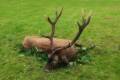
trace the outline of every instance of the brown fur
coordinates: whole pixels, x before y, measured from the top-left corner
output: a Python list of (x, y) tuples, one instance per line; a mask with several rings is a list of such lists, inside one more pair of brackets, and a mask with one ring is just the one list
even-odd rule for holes
[[(48, 38), (33, 36), (27, 36), (26, 38), (25, 36), (23, 43), (23, 47), (28, 49), (29, 48), (33, 47), (34, 46), (38, 48), (39, 49), (41, 49), (49, 54), (48, 55), (50, 54), (50, 40)], [(60, 50), (58, 55), (60, 56), (63, 55), (66, 55), (67, 58), (70, 59), (74, 56), (72, 55), (75, 55), (76, 51), (74, 46), (71, 47), (61, 51)], [(69, 42), (70, 44), (71, 40), (63, 39), (54, 38), (53, 41), (54, 42), (53, 45), (56, 49), (56, 47), (61, 47), (66, 46)]]

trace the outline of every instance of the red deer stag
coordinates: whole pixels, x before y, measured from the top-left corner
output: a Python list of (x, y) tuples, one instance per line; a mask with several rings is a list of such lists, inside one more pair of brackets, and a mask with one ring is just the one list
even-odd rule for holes
[(52, 31), (51, 30), (51, 35), (49, 37), (45, 38), (46, 37), (29, 36), (25, 37), (24, 42), (23, 40), (23, 44), (24, 48), (28, 48), (35, 47), (39, 49), (41, 49), (47, 53), (48, 53), (48, 61), (45, 67), (46, 70), (49, 70), (57, 67), (64, 64), (65, 65), (67, 65), (71, 59), (72, 60), (75, 57), (76, 53), (77, 49), (76, 51), (75, 44), (77, 44), (76, 42), (79, 38), (84, 29), (86, 28), (90, 21), (91, 17), (92, 16), (88, 16), (86, 20), (86, 18), (82, 16), (82, 21), (81, 25), (78, 21), (77, 24), (79, 29), (77, 30), (79, 30), (77, 34), (73, 40), (69, 40), (65, 39), (54, 38), (56, 24), (60, 17), (62, 13), (63, 8), (58, 15), (58, 12), (56, 12), (56, 17), (54, 21), (51, 20), (49, 16), (47, 19), (47, 21), (50, 23)]

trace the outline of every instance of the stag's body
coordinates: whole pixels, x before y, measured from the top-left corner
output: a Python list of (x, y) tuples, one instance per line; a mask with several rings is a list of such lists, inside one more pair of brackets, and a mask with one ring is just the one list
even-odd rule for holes
[[(49, 50), (51, 48), (50, 41), (48, 38), (41, 37), (35, 36), (28, 36), (24, 38), (23, 44), (25, 48), (28, 48), (32, 46), (35, 46), (44, 50)], [(66, 45), (72, 41), (70, 40), (64, 39), (54, 38), (53, 41), (53, 46), (56, 47), (62, 47)]]
[[(51, 53), (51, 49), (50, 40), (47, 38), (35, 36), (28, 36), (24, 38), (23, 44), (24, 48), (28, 49), (34, 47), (35, 47), (42, 50), (48, 54), (49, 56)], [(66, 56), (69, 60), (75, 55), (76, 51), (75, 47), (74, 46), (74, 45), (70, 47), (61, 51), (60, 50), (58, 55), (60, 56), (63, 55), (67, 55)], [(54, 38), (53, 39), (53, 44), (54, 48), (63, 47), (67, 45), (67, 44), (71, 42), (71, 40), (64, 39)]]

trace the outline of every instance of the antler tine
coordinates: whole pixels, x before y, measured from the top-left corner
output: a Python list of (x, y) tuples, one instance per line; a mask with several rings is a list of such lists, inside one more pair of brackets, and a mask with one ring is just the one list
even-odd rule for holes
[(90, 23), (91, 17), (92, 16), (88, 16), (88, 18), (86, 22), (87, 25)]
[[(82, 25), (79, 24), (78, 26), (81, 26), (82, 27), (83, 26), (83, 28), (86, 27), (89, 23), (91, 18), (91, 16), (88, 16), (88, 18), (86, 19), (84, 17), (82, 18)], [(78, 24), (78, 23), (77, 24)]]
[(58, 12), (56, 10), (56, 20), (55, 18), (54, 24), (56, 24), (62, 14), (63, 9), (63, 7), (58, 15)]
[(53, 23), (51, 19), (49, 18), (51, 17), (47, 17), (48, 22), (52, 25), (53, 25)]

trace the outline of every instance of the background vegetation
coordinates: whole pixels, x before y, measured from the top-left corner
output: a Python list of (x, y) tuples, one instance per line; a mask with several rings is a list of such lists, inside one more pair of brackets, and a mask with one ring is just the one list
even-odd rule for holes
[[(0, 80), (120, 80), (120, 22), (120, 0), (0, 0)], [(73, 38), (75, 34), (77, 29), (76, 26), (76, 21), (79, 20), (81, 11), (83, 8), (87, 11), (92, 10), (93, 14), (92, 20), (88, 28), (86, 29), (81, 37), (81, 41), (84, 45), (88, 45), (88, 40), (92, 40), (97, 46), (94, 50), (89, 53), (92, 55), (92, 61), (90, 64), (71, 66), (67, 68), (61, 69), (59, 69), (51, 73), (47, 73), (43, 71), (43, 66), (44, 68), (45, 62), (43, 61), (38, 61), (35, 56), (26, 56), (22, 54), (19, 54), (19, 50), (16, 46), (16, 45), (21, 43), (24, 37), (28, 35), (32, 35), (49, 34), (50, 30), (50, 29), (49, 25), (45, 19), (46, 16), (48, 15), (53, 17), (54, 13), (58, 8), (58, 10), (62, 7), (64, 7), (64, 9), (62, 17), (57, 25), (57, 30), (56, 35), (60, 38), (72, 39)]]

